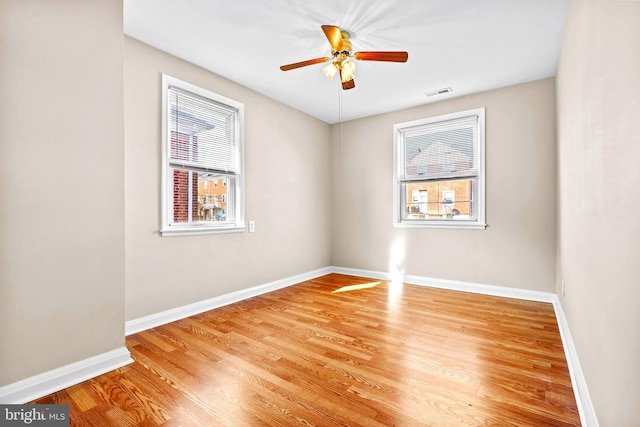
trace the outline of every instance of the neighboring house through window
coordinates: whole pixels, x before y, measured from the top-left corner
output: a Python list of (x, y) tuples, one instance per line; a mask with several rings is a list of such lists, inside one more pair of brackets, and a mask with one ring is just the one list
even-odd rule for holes
[(162, 235), (209, 234), (244, 230), (243, 197), (243, 104), (166, 75), (162, 75), (163, 121), (162, 143), (163, 147), (162, 184)]
[(471, 110), (398, 124), (394, 125), (394, 225), (404, 227), (461, 228), (485, 228), (484, 112), (484, 108)]

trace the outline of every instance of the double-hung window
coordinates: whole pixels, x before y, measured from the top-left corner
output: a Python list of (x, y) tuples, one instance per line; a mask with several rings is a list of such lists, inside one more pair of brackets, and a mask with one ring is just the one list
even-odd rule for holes
[(244, 230), (243, 197), (243, 104), (169, 76), (163, 74), (162, 83), (163, 109), (162, 114), (162, 235), (209, 234)]
[(413, 121), (394, 125), (394, 225), (403, 227), (448, 228), (485, 228), (484, 108), (471, 110)]

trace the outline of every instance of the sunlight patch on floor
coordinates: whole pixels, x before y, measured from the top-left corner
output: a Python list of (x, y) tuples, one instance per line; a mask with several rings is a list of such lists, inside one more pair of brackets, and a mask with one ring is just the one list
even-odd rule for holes
[(403, 291), (403, 283), (398, 281), (393, 281), (389, 283), (388, 291), (388, 295), (389, 301), (395, 301), (399, 299), (402, 295)]
[(399, 281), (391, 281), (388, 286), (388, 308), (390, 311), (394, 311), (397, 309), (400, 302), (402, 298), (403, 290), (403, 283)]
[(381, 282), (377, 281), (379, 282), (373, 282), (360, 284), (345, 286), (336, 290), (332, 291), (332, 293), (336, 293), (343, 292), (352, 291), (356, 290), (372, 288), (380, 284)]

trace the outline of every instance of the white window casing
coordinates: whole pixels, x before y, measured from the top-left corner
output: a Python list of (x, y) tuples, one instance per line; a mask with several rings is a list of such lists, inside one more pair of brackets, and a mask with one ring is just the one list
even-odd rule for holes
[(395, 227), (433, 228), (486, 229), (485, 216), (485, 108), (469, 110), (396, 124), (393, 128), (394, 158), (393, 197), (393, 222)]
[[(244, 217), (244, 108), (243, 104), (173, 77), (162, 74), (162, 146), (161, 235), (168, 236), (241, 232), (245, 230)], [(225, 196), (223, 205), (212, 201), (224, 198), (217, 196)], [(211, 179), (215, 185), (204, 185)], [(219, 179), (223, 181), (223, 186), (216, 185)]]

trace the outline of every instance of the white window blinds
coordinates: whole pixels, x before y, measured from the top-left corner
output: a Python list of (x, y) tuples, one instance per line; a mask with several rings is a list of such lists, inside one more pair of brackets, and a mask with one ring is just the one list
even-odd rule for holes
[(404, 132), (404, 172), (403, 181), (471, 176), (477, 174), (478, 163), (477, 142), (477, 116), (464, 118), (420, 126)]
[(231, 174), (239, 174), (239, 163), (236, 133), (237, 133), (236, 110), (232, 108), (172, 86), (168, 86), (169, 130), (171, 134), (169, 154), (169, 162), (171, 166), (187, 168), (205, 172), (215, 172)]

